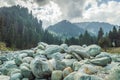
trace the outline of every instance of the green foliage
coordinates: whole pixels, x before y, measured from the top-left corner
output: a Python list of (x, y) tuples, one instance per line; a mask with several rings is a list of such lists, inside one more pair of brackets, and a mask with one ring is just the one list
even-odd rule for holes
[(102, 28), (101, 26), (98, 32), (98, 43), (100, 39), (103, 38), (104, 33)]
[(96, 37), (95, 36), (91, 36), (88, 32), (89, 31), (85, 31), (85, 33), (84, 34), (80, 34), (78, 38), (71, 37), (71, 38), (65, 40), (65, 43), (69, 45), (82, 45), (87, 44), (85, 45), (95, 44), (96, 42)]
[(0, 49), (1, 51), (5, 51), (12, 50), (12, 48), (9, 48), (5, 46), (7, 45), (3, 42), (0, 42)]
[(18, 6), (13, 6), (11, 7), (6, 7), (0, 8), (0, 41), (5, 42), (6, 44), (6, 46), (13, 48), (24, 49), (33, 47), (37, 45), (37, 43), (41, 41), (46, 42), (52, 44), (57, 44), (61, 43), (61, 39), (60, 41), (57, 37), (51, 35), (51, 34), (46, 31), (43, 30), (42, 25), (42, 21), (36, 20), (38, 19), (32, 16), (32, 12), (30, 13), (29, 13), (27, 8), (25, 8)]
[(99, 39), (98, 43), (101, 47), (105, 49), (106, 52), (106, 48), (110, 46), (110, 42), (111, 43), (109, 38), (107, 37), (103, 37)]
[(115, 44), (115, 47), (119, 47), (120, 45), (120, 28), (117, 30), (115, 26), (114, 26), (112, 31), (109, 32), (109, 37), (111, 41), (111, 45), (114, 41)]

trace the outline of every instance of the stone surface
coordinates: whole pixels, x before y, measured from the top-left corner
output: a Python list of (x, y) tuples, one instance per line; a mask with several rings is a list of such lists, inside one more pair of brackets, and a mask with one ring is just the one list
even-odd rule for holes
[(51, 59), (52, 58), (51, 55), (57, 52), (61, 52), (63, 50), (59, 47), (61, 46), (55, 45), (50, 45), (46, 47), (45, 53), (47, 56), (47, 58)]
[(10, 77), (9, 76), (1, 75), (0, 76), (0, 80), (10, 80)]
[[(31, 49), (18, 51), (13, 51), (5, 52), (1, 53), (0, 58), (0, 80), (119, 80), (120, 78), (120, 55), (118, 54), (110, 54), (106, 52), (101, 52), (101, 48), (99, 46), (95, 45), (85, 46), (73, 45), (69, 46), (65, 44), (57, 45), (49, 45), (45, 43), (41, 42), (39, 42), (37, 47)], [(5, 75), (7, 76), (3, 76), (3, 74)]]
[(70, 74), (63, 79), (66, 80), (103, 80), (100, 78), (92, 75), (88, 75), (83, 73), (78, 72), (74, 72)]
[(111, 58), (109, 57), (104, 57), (100, 58), (97, 58), (90, 61), (91, 63), (99, 66), (105, 66), (110, 63), (111, 63)]
[(51, 80), (62, 80), (62, 71), (58, 70), (52, 72)]
[(21, 80), (23, 77), (21, 73), (14, 73), (16, 74), (12, 74), (10, 77), (10, 80)]
[(49, 77), (51, 74), (53, 70), (53, 68), (51, 64), (50, 64), (48, 60), (39, 58), (34, 59), (31, 63), (30, 66), (30, 67), (35, 77), (40, 78)]
[(63, 72), (63, 78), (64, 78), (68, 75), (73, 72), (72, 68), (70, 67), (68, 67), (64, 69)]
[(120, 80), (120, 66), (117, 66), (113, 68), (112, 69), (110, 72), (110, 73), (106, 78), (106, 80)]
[(87, 51), (90, 55), (91, 56), (95, 57), (96, 55), (100, 54), (101, 50), (101, 47), (97, 45), (91, 45), (87, 47), (86, 48)]

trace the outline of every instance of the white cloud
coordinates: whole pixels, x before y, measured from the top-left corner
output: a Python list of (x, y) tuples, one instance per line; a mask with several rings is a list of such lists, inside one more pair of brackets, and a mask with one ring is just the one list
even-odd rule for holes
[[(93, 21), (106, 22), (114, 24), (119, 24), (120, 26), (120, 2), (119, 2), (112, 0), (106, 0), (108, 1), (107, 3), (102, 0), (0, 0), (0, 7), (5, 6), (15, 5), (19, 4), (20, 5), (28, 8), (28, 9), (33, 11), (34, 16), (38, 17), (39, 20), (40, 18), (43, 22), (43, 27), (45, 28), (49, 25), (56, 23), (61, 20), (64, 19), (71, 20), (69, 21), (76, 22), (80, 22), (89, 21), (89, 22)], [(103, 2), (101, 3), (98, 6), (98, 2)]]
[(78, 18), (75, 18), (71, 21), (76, 22), (77, 21), (78, 22), (83, 21), (81, 22), (88, 21), (92, 21), (107, 22), (113, 24), (115, 24), (120, 25), (120, 21), (119, 23), (120, 19), (120, 2), (113, 1), (109, 1), (108, 4), (103, 3), (99, 6), (93, 6), (87, 10), (86, 9), (83, 13), (83, 16)]

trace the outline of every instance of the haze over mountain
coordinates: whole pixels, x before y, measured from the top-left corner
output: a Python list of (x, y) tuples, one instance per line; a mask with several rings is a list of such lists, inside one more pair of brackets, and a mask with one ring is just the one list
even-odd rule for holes
[(111, 29), (112, 30), (114, 26), (118, 29), (120, 27), (117, 25), (115, 25), (103, 22), (81, 22), (77, 23), (73, 23), (76, 25), (81, 28), (85, 30), (87, 30), (95, 35), (97, 35), (98, 32), (101, 26), (102, 30), (103, 28), (104, 33), (108, 33)]
[(100, 28), (100, 26), (103, 30), (105, 34), (109, 32), (109, 31), (113, 29), (114, 26), (116, 26), (117, 30), (119, 27), (117, 25), (113, 25), (108, 23), (100, 22), (86, 22), (72, 23), (66, 20), (62, 20), (64, 21), (59, 22), (56, 24), (48, 27), (47, 30), (56, 35), (60, 36), (69, 37), (73, 37), (78, 36), (82, 33), (83, 34), (86, 30), (90, 33), (89, 34), (97, 36), (98, 32)]
[(61, 37), (73, 37), (78, 36), (82, 33), (84, 33), (84, 29), (81, 28), (74, 24), (73, 24), (70, 22), (66, 20), (64, 20), (62, 21), (57, 23), (57, 24), (49, 26), (47, 29), (48, 31), (52, 33)]

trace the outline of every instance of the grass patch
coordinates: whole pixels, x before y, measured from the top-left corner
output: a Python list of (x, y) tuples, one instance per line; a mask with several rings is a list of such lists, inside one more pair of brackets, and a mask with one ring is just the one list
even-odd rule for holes
[(107, 51), (105, 52), (112, 53), (116, 53), (120, 54), (120, 47), (117, 47), (113, 48), (107, 48)]
[(0, 51), (12, 51), (14, 49), (7, 47), (6, 48), (6, 44), (4, 42), (0, 42)]

